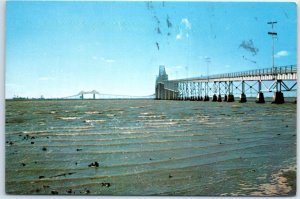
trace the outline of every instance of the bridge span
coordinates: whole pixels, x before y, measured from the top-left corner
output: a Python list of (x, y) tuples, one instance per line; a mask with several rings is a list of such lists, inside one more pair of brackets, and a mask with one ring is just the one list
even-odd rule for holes
[(82, 99), (80, 100), (89, 99), (126, 99), (154, 99), (155, 96), (154, 95), (140, 96), (124, 95), (114, 94), (109, 94), (101, 93), (95, 90), (89, 91), (83, 91), (83, 90), (78, 93), (73, 95), (60, 98), (61, 99)]
[(279, 67), (260, 69), (239, 72), (219, 74), (215, 75), (196, 77), (190, 78), (169, 80), (164, 66), (160, 66), (159, 70), (159, 74), (156, 79), (155, 98), (159, 100), (180, 100), (203, 101), (207, 101), (211, 100), (216, 102), (220, 102), (224, 101), (229, 102), (234, 102), (234, 91), (240, 93), (240, 97), (239, 102), (243, 103), (247, 101), (246, 94), (253, 91), (257, 94), (256, 101), (258, 103), (265, 103), (264, 94), (266, 92), (274, 92), (272, 103), (280, 104), (284, 103), (284, 92), (296, 91), (297, 79), (297, 65), (288, 65)]

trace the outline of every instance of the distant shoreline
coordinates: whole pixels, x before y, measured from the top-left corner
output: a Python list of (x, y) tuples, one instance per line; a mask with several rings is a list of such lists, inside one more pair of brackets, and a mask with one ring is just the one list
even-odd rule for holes
[[(106, 100), (104, 101), (111, 100), (154, 100), (156, 101), (156, 99), (154, 98), (116, 98), (98, 99), (67, 99), (53, 98), (37, 99), (39, 98), (34, 99), (30, 98), (14, 98), (12, 99), (5, 99), (5, 101), (98, 101), (102, 100), (100, 101)], [(289, 97), (289, 96), (284, 98), (286, 103), (294, 103), (297, 101), (297, 97)], [(251, 102), (255, 102), (256, 98), (257, 97), (247, 97), (247, 101), (253, 103)], [(272, 101), (272, 97), (265, 97), (266, 104), (267, 103)], [(179, 100), (157, 100), (158, 101), (181, 101)], [(235, 101), (238, 102), (239, 98), (240, 97), (235, 97)], [(193, 101), (196, 102), (202, 102), (200, 101)], [(210, 102), (212, 102), (211, 99)]]
[(14, 99), (4, 99), (7, 101), (50, 101), (48, 100), (55, 101), (53, 100), (60, 101), (70, 101), (68, 100), (73, 101), (91, 101), (108, 100), (156, 100), (153, 98), (123, 98), (116, 98), (100, 99), (66, 99), (54, 98), (38, 99), (32, 99), (28, 98), (30, 99), (24, 98), (26, 99), (20, 98), (16, 98)]

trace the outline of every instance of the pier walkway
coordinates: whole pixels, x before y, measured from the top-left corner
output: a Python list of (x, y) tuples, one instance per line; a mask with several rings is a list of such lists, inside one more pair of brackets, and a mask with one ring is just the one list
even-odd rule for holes
[(274, 92), (273, 99), (273, 103), (279, 104), (284, 103), (284, 97), (283, 92), (294, 91), (296, 90), (297, 80), (297, 65), (288, 65), (290, 66), (285, 66), (270, 68), (252, 70), (239, 72), (229, 73), (198, 77), (169, 80), (164, 66), (160, 66), (159, 73), (156, 80), (155, 97), (162, 100), (181, 100), (204, 101), (209, 101), (209, 100), (221, 102), (221, 101), (234, 102), (234, 91), (238, 91), (240, 94), (240, 102), (247, 102), (246, 93), (253, 92), (257, 92), (256, 103), (265, 103), (264, 96), (264, 92)]

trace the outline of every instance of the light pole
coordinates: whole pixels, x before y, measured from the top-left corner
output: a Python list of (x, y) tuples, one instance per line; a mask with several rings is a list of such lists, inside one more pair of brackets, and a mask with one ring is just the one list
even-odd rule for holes
[(274, 68), (275, 70), (274, 55), (274, 40), (277, 36), (277, 32), (275, 32), (273, 31), (275, 23), (276, 25), (277, 23), (277, 21), (271, 21), (266, 23), (272, 26), (272, 32), (268, 32), (268, 35), (271, 35), (272, 39), (272, 67), (273, 79), (275, 79)]
[[(272, 60), (273, 64), (272, 68), (273, 72), (273, 80), (275, 80), (275, 91), (273, 97), (272, 103), (280, 104), (284, 103), (284, 97), (282, 92), (281, 91), (281, 86), (282, 80), (277, 80), (277, 73), (276, 75), (275, 70), (274, 55), (274, 39), (277, 38), (277, 32), (275, 32), (273, 31), (275, 23), (276, 25), (277, 23), (277, 21), (271, 21), (266, 23), (272, 26), (272, 32), (268, 32), (268, 34), (272, 36)], [(278, 88), (279, 85), (279, 90)]]

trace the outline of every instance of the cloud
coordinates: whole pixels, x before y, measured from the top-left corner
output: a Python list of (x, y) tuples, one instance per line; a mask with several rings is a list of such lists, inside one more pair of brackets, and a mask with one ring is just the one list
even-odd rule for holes
[(40, 81), (44, 81), (53, 80), (53, 78), (51, 77), (39, 77), (38, 80)]
[(182, 18), (179, 26), (179, 32), (176, 36), (176, 39), (179, 40), (183, 39), (184, 37), (188, 38), (189, 36), (189, 31), (191, 30), (192, 26), (192, 25), (187, 18)]
[(278, 52), (273, 56), (276, 58), (284, 57), (289, 55), (288, 51), (283, 50)]
[(25, 86), (13, 83), (6, 83), (6, 86), (13, 87), (23, 87)]
[(176, 37), (177, 40), (179, 40), (183, 37), (182, 36), (181, 34), (177, 34)]
[(182, 23), (185, 27), (185, 28), (190, 30), (191, 28), (191, 24), (187, 18), (183, 18), (181, 21), (181, 25)]
[(106, 57), (101, 57), (101, 60), (109, 64), (116, 62), (116, 60), (112, 59), (104, 58)]
[(106, 59), (105, 61), (108, 63), (114, 63), (116, 61), (112, 59)]

